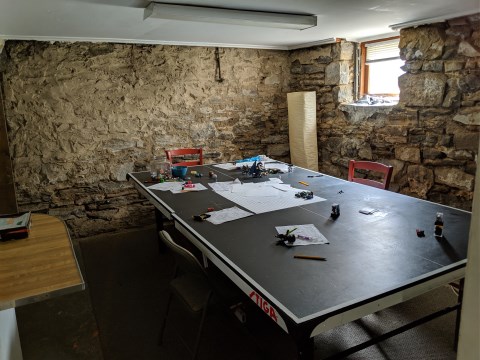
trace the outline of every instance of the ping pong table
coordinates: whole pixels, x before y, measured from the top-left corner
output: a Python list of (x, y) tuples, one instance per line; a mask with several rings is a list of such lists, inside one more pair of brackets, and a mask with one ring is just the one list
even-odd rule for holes
[[(333, 328), (405, 301), (441, 286), (459, 280), (462, 285), (465, 272), (470, 216), (469, 212), (396, 193), (362, 185), (297, 167), (291, 172), (267, 177), (280, 177), (283, 182), (301, 190), (309, 190), (326, 201), (311, 203), (306, 199), (302, 205), (254, 215), (218, 225), (193, 220), (192, 216), (207, 212), (207, 208), (224, 209), (237, 205), (211, 190), (208, 183), (213, 181), (206, 175), (210, 171), (216, 172), (218, 182), (239, 179), (244, 182), (261, 182), (268, 178), (248, 178), (238, 170), (222, 170), (212, 164), (188, 168), (204, 174), (203, 178), (191, 176), (193, 182), (205, 184), (208, 190), (176, 194), (149, 189), (150, 172), (131, 173), (126, 176), (134, 185), (156, 208), (157, 218), (165, 217), (174, 221), (175, 227), (203, 252), (204, 257), (216, 265), (279, 326), (292, 337), (296, 345), (299, 360), (313, 358), (313, 337)], [(295, 224), (314, 224), (328, 240), (330, 244), (290, 247), (276, 246), (276, 226), (289, 226)], [(458, 323), (461, 301), (456, 304), (389, 333), (382, 338), (361, 344), (345, 352), (344, 356), (437, 316), (456, 310)], [(437, 211), (444, 213), (445, 225), (442, 239), (435, 238), (433, 231)], [(294, 258), (295, 253), (325, 257), (326, 261), (299, 260)], [(332, 203), (340, 204), (341, 215), (334, 220), (330, 216)], [(364, 208), (376, 209), (374, 213), (367, 215), (358, 212)], [(424, 230), (425, 237), (417, 237), (417, 229)]]

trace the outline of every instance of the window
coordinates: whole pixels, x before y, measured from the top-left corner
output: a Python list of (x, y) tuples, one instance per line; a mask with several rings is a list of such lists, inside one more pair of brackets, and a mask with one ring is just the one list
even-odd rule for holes
[(365, 95), (390, 99), (391, 100), (398, 99), (399, 94), (398, 79), (404, 72), (401, 68), (404, 64), (400, 57), (398, 46), (399, 42), (399, 37), (383, 39), (361, 43), (361, 63), (360, 86), (360, 97)]

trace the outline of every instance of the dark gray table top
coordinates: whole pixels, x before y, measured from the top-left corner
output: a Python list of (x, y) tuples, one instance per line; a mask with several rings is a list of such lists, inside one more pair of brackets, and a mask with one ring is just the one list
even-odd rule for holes
[[(210, 206), (218, 210), (236, 205), (211, 190), (207, 183), (212, 181), (206, 176), (211, 169), (218, 174), (218, 182), (238, 178), (244, 181), (265, 181), (266, 179), (246, 179), (239, 170), (227, 171), (211, 166), (190, 168), (204, 173), (202, 178), (191, 177), (193, 182), (202, 182), (209, 190), (177, 194), (167, 192), (153, 191), (154, 195), (168, 205), (183, 222), (206, 241), (205, 245), (222, 261), (234, 263), (240, 276), (259, 284), (273, 299), (300, 320), (322, 315), (412, 284), (452, 268), (465, 266), (471, 213), (403, 195), (358, 184), (327, 176), (308, 178), (313, 172), (299, 168), (288, 174), (281, 174), (281, 179), (295, 187), (312, 191), (327, 201), (312, 203), (305, 199), (305, 205), (256, 215), (218, 225), (193, 220), (191, 216), (206, 212)], [(331, 244), (289, 247), (276, 246), (276, 225), (314, 224)], [(444, 238), (438, 241), (433, 234), (436, 212), (443, 212), (445, 221)], [(313, 255), (326, 257), (328, 261), (317, 261), (294, 259), (295, 254)], [(330, 218), (332, 202), (340, 204), (341, 214), (335, 221)], [(129, 174), (140, 184), (149, 177), (148, 173)], [(359, 210), (366, 207), (378, 209), (376, 213), (369, 215), (360, 214)], [(425, 237), (417, 237), (416, 229), (425, 230)], [(308, 187), (300, 185), (299, 180), (309, 183)]]

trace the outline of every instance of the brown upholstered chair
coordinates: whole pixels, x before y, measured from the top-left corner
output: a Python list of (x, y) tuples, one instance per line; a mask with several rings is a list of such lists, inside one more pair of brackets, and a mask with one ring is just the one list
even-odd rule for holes
[(203, 165), (203, 148), (182, 148), (184, 149), (165, 150), (166, 158), (172, 165), (177, 166), (188, 166)]
[[(392, 166), (376, 162), (366, 161), (362, 161), (350, 160), (349, 162), (348, 181), (350, 181), (378, 188), (387, 190), (389, 186), (391, 179), (393, 170)], [(383, 176), (383, 180), (379, 181), (376, 179), (357, 177), (355, 175), (355, 170), (364, 170), (371, 171), (378, 174)]]

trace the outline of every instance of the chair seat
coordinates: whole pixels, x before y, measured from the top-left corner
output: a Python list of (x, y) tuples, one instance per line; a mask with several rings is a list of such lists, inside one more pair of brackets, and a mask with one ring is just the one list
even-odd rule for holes
[(211, 286), (202, 277), (195, 274), (188, 273), (180, 276), (174, 279), (170, 282), (171, 289), (187, 308), (193, 313), (200, 312), (207, 304), (211, 290)]

